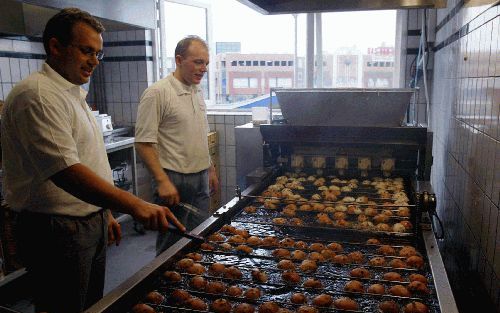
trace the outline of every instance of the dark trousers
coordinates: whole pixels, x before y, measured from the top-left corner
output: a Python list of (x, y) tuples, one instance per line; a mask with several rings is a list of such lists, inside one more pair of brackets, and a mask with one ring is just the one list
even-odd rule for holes
[(107, 238), (107, 222), (108, 216), (105, 209), (85, 217), (72, 217), (23, 212), (19, 216), (17, 221), (16, 232), (21, 259), (26, 267), (31, 281), (30, 285), (37, 312), (64, 313), (81, 312), (102, 298), (104, 286)]
[[(197, 208), (196, 212), (177, 207), (171, 208), (173, 213), (181, 223), (185, 226), (188, 231), (195, 228), (208, 218), (210, 201), (209, 187), (208, 170), (203, 171), (191, 174), (184, 174), (168, 170), (165, 171), (169, 178), (176, 187), (179, 193), (181, 202), (189, 204)], [(183, 237), (174, 234), (166, 233), (159, 233), (156, 242), (156, 250), (158, 256), (160, 254), (177, 241)], [(155, 190), (154, 199), (156, 204), (164, 205), (163, 201), (159, 199), (155, 182), (153, 182), (153, 190)]]

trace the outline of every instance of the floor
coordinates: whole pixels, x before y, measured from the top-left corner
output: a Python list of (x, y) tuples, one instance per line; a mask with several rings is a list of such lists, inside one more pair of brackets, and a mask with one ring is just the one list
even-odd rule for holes
[[(122, 228), (122, 240), (119, 246), (109, 246), (107, 253), (107, 261), (105, 283), (104, 294), (108, 293), (118, 286), (128, 278), (154, 259), (155, 255), (155, 248), (156, 232), (150, 231), (144, 231), (140, 233), (134, 229), (134, 222), (130, 216), (125, 216), (120, 221)], [(8, 307), (20, 313), (34, 313), (34, 308), (30, 299), (24, 299)]]

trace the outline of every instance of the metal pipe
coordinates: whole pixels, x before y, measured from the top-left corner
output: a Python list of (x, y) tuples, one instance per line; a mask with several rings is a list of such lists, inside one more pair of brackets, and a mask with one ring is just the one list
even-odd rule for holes
[(307, 13), (307, 26), (306, 24), (307, 31), (306, 40), (307, 48), (306, 46), (307, 51), (306, 56), (306, 88), (313, 88), (314, 86), (314, 13)]

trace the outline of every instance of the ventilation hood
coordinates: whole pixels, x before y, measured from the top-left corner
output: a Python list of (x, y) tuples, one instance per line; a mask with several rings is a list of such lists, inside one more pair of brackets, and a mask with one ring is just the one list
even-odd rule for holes
[(12, 0), (0, 0), (0, 33), (17, 35), (36, 36), (41, 36), (46, 23), (54, 15), (62, 8), (67, 7), (77, 7), (88, 12), (100, 20), (108, 32), (109, 31), (136, 30), (155, 27), (155, 5), (154, 0), (143, 0), (139, 1), (131, 0), (89, 0), (85, 1), (71, 0), (26, 0), (22, 1)]
[(241, 3), (263, 14), (283, 14), (306, 13), (345, 11), (376, 10), (405, 9), (418, 8), (442, 8), (446, 7), (446, 0), (237, 0)]

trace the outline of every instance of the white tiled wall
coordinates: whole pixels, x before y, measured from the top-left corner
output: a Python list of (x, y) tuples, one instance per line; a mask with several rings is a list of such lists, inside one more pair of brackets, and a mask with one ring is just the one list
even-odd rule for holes
[[(91, 84), (100, 84), (105, 88), (91, 88), (89, 95), (89, 104), (92, 102), (103, 102), (98, 104), (98, 108), (105, 108), (106, 112), (112, 116), (112, 120), (115, 127), (135, 125), (138, 105), (140, 97), (145, 89), (153, 83), (153, 61), (145, 61), (147, 57), (152, 57), (152, 49), (146, 49), (148, 46), (144, 44), (132, 45), (127, 44), (131, 41), (144, 41), (151, 38), (150, 30), (140, 30), (136, 31), (106, 32), (102, 35), (105, 43), (105, 58), (98, 70), (102, 75), (96, 73)], [(142, 58), (145, 60), (135, 61), (127, 60), (127, 57), (137, 57)], [(107, 46), (106, 43), (114, 43), (119, 44), (116, 46)]]
[(235, 135), (234, 128), (237, 126), (242, 125), (251, 121), (251, 112), (229, 112), (225, 113), (219, 112), (209, 112), (208, 115), (210, 130), (218, 132), (218, 142), (220, 165), (220, 176), (219, 178), (221, 186), (221, 202), (225, 203), (235, 196), (236, 180), (236, 156)]
[[(431, 103), (431, 127), (434, 134), (432, 181), (438, 200), (438, 214), (443, 219), (446, 236), (440, 247), (455, 296), (461, 312), (476, 312), (478, 303), (486, 304), (492, 302), (493, 308), (483, 310), (500, 312), (500, 216), (499, 212), (500, 178), (500, 46), (499, 32), (500, 26), (500, 6), (462, 6), (457, 14), (436, 33), (436, 44), (441, 43), (469, 22), (468, 33), (436, 52), (435, 71), (433, 78), (434, 91)], [(438, 24), (449, 14), (454, 7), (464, 2), (458, 0), (448, 1), (448, 9), (438, 10)]]
[(41, 57), (44, 53), (42, 42), (32, 42), (28, 40), (17, 40), (0, 38), (0, 52), (9, 52), (15, 54), (11, 57), (0, 57), (0, 100), (5, 100), (5, 99), (12, 88), (16, 83), (25, 78), (30, 74), (40, 69), (44, 59), (36, 59), (26, 58), (22, 53), (38, 54)]

